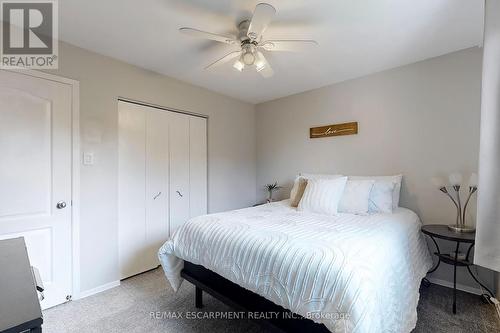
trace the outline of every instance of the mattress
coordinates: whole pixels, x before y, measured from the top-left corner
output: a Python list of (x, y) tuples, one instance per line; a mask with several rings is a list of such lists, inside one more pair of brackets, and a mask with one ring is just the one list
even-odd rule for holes
[(298, 211), (286, 200), (255, 207), (196, 217), (184, 224), (159, 250), (159, 258), (166, 276), (173, 289), (177, 290), (183, 281), (180, 275), (185, 260), (202, 266), (245, 288), (254, 292), (279, 305), (316, 322), (323, 323), (331, 332), (410, 332), (416, 325), (420, 282), (433, 264), (426, 244), (420, 231), (421, 224), (417, 215), (408, 209), (398, 208), (391, 214), (375, 214), (364, 216), (345, 214), (329, 216)]

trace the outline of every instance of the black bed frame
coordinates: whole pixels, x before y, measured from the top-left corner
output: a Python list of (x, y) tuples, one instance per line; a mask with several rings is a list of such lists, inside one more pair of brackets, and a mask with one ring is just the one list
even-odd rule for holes
[(196, 265), (185, 260), (184, 268), (181, 272), (181, 276), (195, 286), (195, 304), (196, 308), (203, 308), (202, 295), (204, 291), (238, 311), (245, 312), (274, 313), (279, 313), (279, 315), (268, 319), (260, 319), (256, 321), (264, 326), (267, 330), (274, 332), (296, 332), (331, 333), (323, 324), (319, 324), (295, 314), (292, 317), (292, 312), (282, 307), (277, 305), (263, 297), (252, 292), (230, 281), (200, 265)]

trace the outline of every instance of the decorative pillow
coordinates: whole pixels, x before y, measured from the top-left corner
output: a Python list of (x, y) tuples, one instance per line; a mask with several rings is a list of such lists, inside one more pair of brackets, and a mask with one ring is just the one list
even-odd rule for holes
[(305, 189), (307, 185), (308, 181), (307, 179), (300, 177), (298, 179), (297, 191), (293, 192), (293, 197), (291, 194), (290, 201), (290, 205), (293, 207), (297, 207), (303, 195)]
[(303, 178), (306, 179), (333, 179), (337, 178), (342, 177), (342, 175), (324, 174), (316, 174), (300, 173), (296, 178), (293, 186), (290, 193), (290, 198), (291, 200), (296, 197), (299, 183), (299, 179)]
[(303, 211), (329, 215), (336, 215), (338, 212), (338, 205), (344, 190), (347, 179), (347, 177), (341, 177), (333, 179), (309, 179), (303, 195), (299, 203), (298, 208), (299, 210)]
[(290, 193), (290, 200), (293, 201), (293, 200), (297, 195), (298, 188), (299, 184), (299, 181), (302, 177), (300, 175), (295, 178), (293, 186)]
[(394, 189), (392, 193), (392, 209), (399, 207), (400, 191), (401, 189), (402, 175), (395, 175), (393, 176), (350, 176), (349, 179), (352, 180), (375, 180), (374, 188), (376, 188), (382, 182), (390, 183), (394, 183)]
[[(339, 204), (339, 212), (343, 213), (358, 214), (363, 215), (369, 213), (369, 202), (370, 194), (374, 185), (375, 181), (373, 180), (348, 180), (345, 187), (342, 197)], [(391, 202), (392, 205), (392, 199)]]
[(372, 213), (393, 213), (393, 195), (396, 183), (388, 181), (376, 181), (373, 187), (370, 195), (369, 206), (369, 212)]

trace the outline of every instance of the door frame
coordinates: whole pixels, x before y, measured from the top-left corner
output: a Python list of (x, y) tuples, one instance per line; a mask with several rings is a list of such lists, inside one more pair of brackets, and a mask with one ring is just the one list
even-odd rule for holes
[(35, 70), (21, 68), (19, 69), (1, 69), (1, 70), (34, 77), (52, 81), (69, 85), (71, 87), (72, 101), (71, 120), (72, 124), (71, 129), (71, 146), (72, 148), (71, 155), (71, 245), (72, 249), (71, 264), (72, 279), (71, 284), (72, 288), (71, 293), (71, 298), (76, 299), (80, 298), (80, 160), (80, 104), (79, 95), (80, 83), (76, 80)]

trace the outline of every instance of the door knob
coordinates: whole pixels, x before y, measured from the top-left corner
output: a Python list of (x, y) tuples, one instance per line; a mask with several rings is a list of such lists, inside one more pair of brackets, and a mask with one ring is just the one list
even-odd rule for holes
[(181, 192), (177, 190), (176, 193), (180, 196), (178, 197), (183, 197), (182, 193)]
[(59, 209), (64, 209), (66, 206), (66, 202), (64, 201), (60, 201), (56, 204), (56, 208)]

